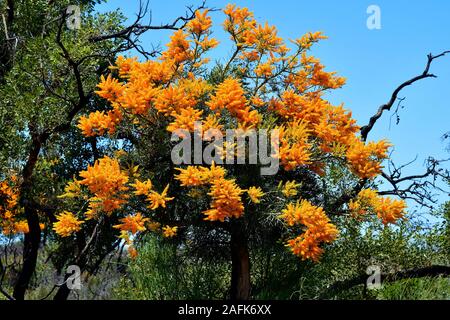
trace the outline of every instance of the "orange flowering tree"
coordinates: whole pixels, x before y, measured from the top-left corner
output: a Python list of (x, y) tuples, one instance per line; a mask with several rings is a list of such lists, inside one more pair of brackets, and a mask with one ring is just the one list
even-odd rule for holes
[[(188, 247), (211, 245), (216, 250), (224, 249), (219, 243), (228, 242), (232, 265), (231, 298), (248, 298), (250, 293), (250, 248), (270, 237), (274, 245), (281, 244), (301, 259), (319, 261), (325, 247), (339, 236), (339, 218), (362, 219), (374, 214), (385, 224), (394, 223), (405, 215), (405, 201), (379, 195), (375, 189), (374, 179), (381, 173), (382, 161), (388, 157), (389, 143), (385, 141), (367, 142), (359, 134), (360, 129), (350, 112), (341, 105), (335, 106), (324, 98), (325, 93), (343, 86), (346, 80), (332, 72), (327, 72), (319, 60), (308, 53), (313, 44), (326, 37), (320, 32), (308, 33), (288, 45), (278, 35), (275, 27), (258, 23), (249, 9), (228, 5), (223, 12), (226, 16), (223, 26), (232, 39), (233, 52), (226, 64), (210, 65), (207, 55), (220, 44), (212, 36), (212, 22), (207, 10), (197, 11), (194, 19), (172, 35), (165, 51), (157, 59), (145, 61), (120, 56), (110, 68), (110, 74), (102, 76), (96, 94), (110, 103), (110, 110), (92, 112), (79, 119), (78, 127), (84, 136), (115, 145), (115, 149), (89, 166), (70, 182), (61, 196), (65, 204), (52, 228), (60, 239), (75, 237), (86, 229), (95, 238), (106, 225), (114, 229), (126, 245), (131, 258), (139, 254), (139, 240), (149, 231)], [(280, 168), (275, 175), (261, 176), (262, 163), (231, 164), (207, 163), (196, 165), (174, 164), (171, 158), (174, 133), (181, 139), (191, 134), (199, 136), (203, 146), (214, 140), (209, 133), (248, 132), (257, 128), (278, 133), (278, 144), (270, 138), (274, 159), (279, 160)], [(0, 196), (7, 200), (0, 210), (3, 232), (25, 232), (22, 221), (14, 219), (15, 196), (13, 190), (14, 186), (3, 183), (0, 189)], [(214, 147), (220, 159), (248, 153), (248, 148), (239, 150), (235, 143), (224, 142)], [(336, 171), (340, 172), (341, 180), (331, 178)], [(201, 123), (201, 131), (196, 130), (196, 123)]]

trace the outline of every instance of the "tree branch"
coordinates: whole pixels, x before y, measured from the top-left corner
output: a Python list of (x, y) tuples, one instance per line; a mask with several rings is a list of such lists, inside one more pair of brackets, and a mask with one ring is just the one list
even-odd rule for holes
[[(433, 265), (427, 267), (405, 270), (392, 273), (385, 274), (381, 277), (382, 282), (395, 282), (404, 279), (408, 279), (428, 277), (446, 276), (450, 276), (450, 266)], [(347, 290), (352, 288), (356, 286), (365, 284), (368, 278), (368, 274), (362, 274), (353, 278), (336, 282), (327, 288), (327, 291), (323, 293), (320, 297), (321, 299), (332, 298), (337, 292)]]
[(378, 119), (382, 116), (383, 112), (387, 110), (388, 111), (390, 110), (397, 99), (400, 91), (406, 87), (411, 85), (419, 80), (432, 77), (433, 78), (437, 77), (433, 74), (429, 73), (430, 68), (432, 62), (436, 59), (445, 55), (450, 52), (450, 51), (445, 51), (435, 56), (430, 53), (427, 57), (427, 63), (423, 72), (423, 73), (404, 82), (394, 90), (388, 103), (384, 104), (380, 106), (376, 114), (371, 117), (368, 124), (360, 128), (361, 136), (362, 141), (366, 141), (368, 135), (373, 128)]
[(136, 20), (129, 26), (117, 32), (109, 34), (94, 36), (90, 38), (90, 42), (98, 42), (106, 40), (117, 39), (130, 39), (134, 36), (138, 36), (149, 30), (177, 30), (181, 29), (191, 20), (195, 17), (195, 12), (202, 9), (206, 9), (206, 0), (194, 10), (190, 7), (187, 8), (189, 12), (186, 12), (185, 16), (180, 16), (175, 19), (170, 23), (163, 24), (159, 25), (142, 25), (141, 22), (143, 18), (147, 15), (148, 11), (148, 0), (145, 5), (145, 6), (140, 3), (139, 10), (136, 16)]

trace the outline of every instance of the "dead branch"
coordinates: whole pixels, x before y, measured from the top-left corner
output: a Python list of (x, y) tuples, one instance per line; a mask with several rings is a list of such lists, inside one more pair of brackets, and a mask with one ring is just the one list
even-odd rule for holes
[(436, 75), (429, 72), (432, 62), (436, 59), (445, 55), (450, 52), (450, 51), (445, 51), (437, 55), (428, 54), (427, 59), (427, 63), (423, 72), (423, 73), (408, 80), (404, 82), (396, 88), (392, 94), (390, 99), (387, 103), (380, 106), (376, 114), (371, 117), (368, 124), (360, 128), (361, 138), (364, 141), (366, 141), (368, 135), (373, 128), (378, 119), (381, 117), (384, 111), (389, 111), (392, 107), (397, 99), (398, 99), (398, 95), (402, 89), (422, 79), (429, 78), (436, 78)]

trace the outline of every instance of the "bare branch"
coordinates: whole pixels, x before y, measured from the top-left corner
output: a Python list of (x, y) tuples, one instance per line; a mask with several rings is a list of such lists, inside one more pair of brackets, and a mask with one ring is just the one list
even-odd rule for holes
[(369, 123), (360, 129), (361, 135), (361, 140), (366, 141), (368, 135), (373, 128), (378, 119), (382, 116), (383, 112), (387, 110), (388, 111), (390, 110), (397, 99), (400, 92), (403, 89), (422, 79), (429, 78), (435, 78), (436, 76), (429, 72), (432, 62), (436, 59), (445, 55), (450, 52), (450, 51), (445, 51), (435, 56), (430, 53), (427, 57), (427, 63), (423, 73), (404, 82), (394, 90), (388, 103), (384, 104), (380, 106), (376, 114), (370, 118)]
[(150, 30), (178, 30), (184, 28), (187, 23), (195, 17), (195, 13), (199, 10), (206, 9), (206, 0), (194, 10), (192, 6), (186, 8), (188, 12), (183, 16), (179, 16), (170, 23), (163, 24), (159, 25), (142, 25), (141, 23), (142, 21), (148, 13), (148, 0), (144, 6), (141, 2), (139, 8), (139, 9), (134, 22), (129, 26), (117, 32), (109, 34), (95, 36), (90, 38), (90, 42), (98, 42), (106, 40), (117, 39), (131, 40), (134, 36), (138, 36)]
[[(437, 160), (431, 157), (426, 160), (426, 170), (423, 174), (410, 175), (402, 177), (401, 170), (408, 165), (413, 163), (415, 160), (396, 168), (392, 161), (390, 161), (389, 169), (390, 173), (382, 172), (381, 176), (391, 185), (392, 189), (378, 192), (381, 195), (395, 195), (403, 199), (410, 199), (423, 206), (431, 209), (436, 202), (435, 198), (436, 194), (432, 193), (432, 190), (437, 190), (447, 194), (449, 192), (443, 189), (437, 184), (438, 180), (449, 181), (450, 176), (448, 171), (440, 168), (440, 164), (449, 160), (450, 159), (441, 160)], [(408, 182), (408, 185), (403, 185)]]

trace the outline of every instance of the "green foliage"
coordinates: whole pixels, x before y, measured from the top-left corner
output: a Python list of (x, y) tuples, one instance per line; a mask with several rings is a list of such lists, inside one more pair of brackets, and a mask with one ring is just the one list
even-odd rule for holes
[(127, 275), (114, 290), (114, 297), (120, 299), (224, 299), (228, 288), (229, 263), (225, 261), (210, 261), (183, 254), (183, 250), (174, 243), (169, 241), (162, 241), (152, 236), (147, 236), (139, 250), (139, 256), (129, 263), (129, 269)]

